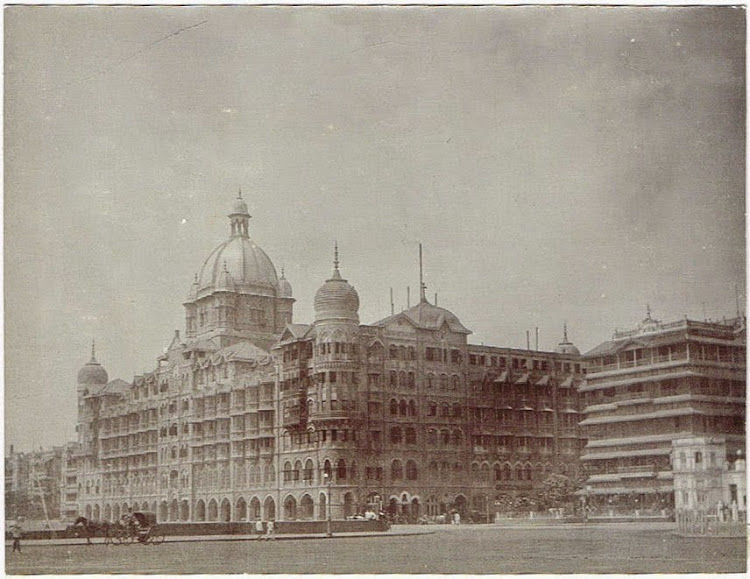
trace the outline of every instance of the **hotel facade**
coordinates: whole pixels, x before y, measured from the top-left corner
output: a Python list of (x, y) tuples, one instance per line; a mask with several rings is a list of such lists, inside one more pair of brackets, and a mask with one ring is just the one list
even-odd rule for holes
[(178, 331), (152, 371), (131, 381), (111, 380), (94, 355), (78, 374), (78, 439), (66, 465), (67, 496), (76, 498), (78, 513), (92, 519), (115, 520), (130, 509), (155, 511), (160, 521), (206, 521), (293, 520), (342, 518), (374, 507), (409, 520), (456, 511), (467, 517), (485, 517), (511, 503), (533, 502), (534, 492), (549, 474), (562, 473), (575, 480), (580, 476), (579, 457), (585, 442), (578, 425), (581, 409), (578, 391), (584, 376), (579, 351), (565, 337), (554, 353), (469, 344), (470, 332), (451, 311), (428, 302), (421, 287), (419, 304), (368, 325), (359, 323), (359, 293), (342, 275), (336, 250), (332, 274), (315, 294), (313, 323), (294, 324), (292, 286), (248, 235), (248, 208), (240, 196), (229, 214), (230, 235), (203, 263), (184, 302), (186, 328), (183, 338)]

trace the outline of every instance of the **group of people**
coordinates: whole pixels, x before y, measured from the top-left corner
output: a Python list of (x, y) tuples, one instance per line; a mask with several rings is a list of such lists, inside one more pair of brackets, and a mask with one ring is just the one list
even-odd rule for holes
[(265, 525), (265, 535), (264, 532), (264, 524), (262, 520), (258, 520), (255, 524), (255, 528), (256, 534), (258, 539), (271, 540), (275, 540), (275, 525), (273, 520), (269, 520)]

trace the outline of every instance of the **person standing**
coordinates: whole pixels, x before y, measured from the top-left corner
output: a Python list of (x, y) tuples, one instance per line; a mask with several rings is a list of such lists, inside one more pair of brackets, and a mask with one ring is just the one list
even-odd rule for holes
[(11, 529), (13, 541), (13, 545), (12, 550), (14, 552), (16, 551), (21, 552), (21, 541), (23, 530), (22, 525), (23, 517), (18, 517), (15, 522)]
[(266, 525), (266, 539), (269, 540), (274, 540), (275, 538), (274, 534), (275, 530), (274, 526), (274, 522), (273, 520), (269, 520)]
[(258, 540), (262, 539), (264, 530), (263, 525), (263, 521), (261, 520), (257, 520), (255, 524), (255, 530), (257, 537)]

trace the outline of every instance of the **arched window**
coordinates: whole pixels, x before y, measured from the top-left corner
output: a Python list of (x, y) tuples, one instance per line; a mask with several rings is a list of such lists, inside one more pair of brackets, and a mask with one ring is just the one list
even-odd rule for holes
[(337, 466), (337, 480), (346, 480), (347, 474), (346, 467), (346, 463), (344, 459), (339, 459)]
[(415, 373), (413, 372), (408, 372), (407, 377), (407, 386), (410, 388), (414, 388), (416, 384), (415, 377)]
[(307, 459), (305, 463), (304, 473), (303, 474), (303, 478), (305, 481), (312, 482), (314, 477), (314, 467), (313, 463), (311, 459)]
[(391, 399), (389, 404), (390, 410), (390, 414), (393, 415), (397, 415), (398, 413), (398, 403), (395, 399)]
[(416, 462), (412, 460), (408, 460), (406, 463), (406, 479), (413, 481), (418, 479), (418, 472)]
[(452, 407), (452, 411), (453, 417), (460, 418), (461, 418), (463, 413), (461, 405), (458, 403), (454, 403)]
[(427, 388), (431, 388), (435, 386), (435, 378), (434, 374), (428, 374), (427, 377)]
[(428, 416), (436, 416), (437, 414), (437, 404), (434, 402), (430, 401), (428, 404)]
[(463, 442), (463, 438), (461, 430), (454, 430), (453, 433), (453, 444), (457, 446), (460, 446)]
[(284, 464), (283, 473), (283, 478), (284, 482), (291, 482), (293, 476), (292, 472), (292, 465), (290, 461), (286, 461)]
[(499, 481), (503, 480), (503, 475), (501, 466), (499, 464), (495, 464), (494, 467), (494, 479), (495, 481)]
[(427, 439), (428, 445), (435, 446), (437, 446), (438, 436), (437, 430), (433, 428), (429, 428), (427, 432)]
[(450, 415), (450, 408), (448, 404), (446, 403), (442, 403), (440, 407), (440, 416), (443, 417), (449, 417)]
[(402, 441), (402, 429), (399, 427), (392, 427), (390, 433), (391, 444), (400, 444)]
[(417, 440), (416, 439), (416, 432), (415, 428), (411, 427), (407, 427), (405, 430), (405, 440), (406, 444), (416, 444)]
[(407, 403), (406, 401), (402, 399), (399, 403), (399, 413), (402, 417), (407, 415)]
[(392, 387), (396, 387), (397, 385), (398, 375), (396, 371), (392, 370), (389, 374), (390, 379), (390, 386)]
[(416, 403), (414, 400), (410, 400), (408, 404), (408, 415), (411, 416), (417, 416), (417, 410)]
[(391, 467), (391, 477), (394, 481), (403, 479), (403, 468), (402, 464), (400, 460), (397, 459), (392, 462)]
[(446, 446), (450, 444), (451, 434), (450, 436), (450, 431), (446, 429), (440, 431), (440, 443), (442, 446)]
[(459, 389), (460, 385), (460, 379), (458, 375), (453, 375), (452, 378), (452, 388), (455, 389)]
[(406, 372), (404, 371), (400, 371), (399, 374), (399, 386), (403, 388), (405, 388), (407, 385)]
[(416, 358), (416, 351), (414, 347), (413, 346), (409, 346), (408, 348), (409, 358), (411, 360), (415, 360)]
[(397, 359), (398, 357), (398, 348), (394, 345), (390, 345), (389, 348), (389, 358), (392, 359)]
[(407, 358), (406, 355), (406, 350), (405, 346), (401, 345), (403, 346), (399, 346), (398, 350), (399, 352), (399, 359), (404, 360)]
[(302, 464), (300, 460), (297, 460), (294, 465), (293, 475), (293, 479), (295, 482), (300, 480), (301, 472), (302, 468)]
[(524, 480), (531, 481), (532, 479), (532, 468), (530, 464), (527, 464), (524, 468)]
[(448, 389), (449, 379), (447, 374), (442, 374), (440, 377), (441, 384), (440, 385), (442, 389)]

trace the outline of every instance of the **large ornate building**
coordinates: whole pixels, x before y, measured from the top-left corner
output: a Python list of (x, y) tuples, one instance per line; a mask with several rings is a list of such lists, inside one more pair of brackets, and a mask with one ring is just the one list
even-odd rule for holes
[(292, 324), (292, 286), (248, 235), (249, 216), (245, 202), (238, 197), (230, 214), (231, 236), (209, 255), (193, 282), (185, 302), (186, 326), (184, 341), (178, 331), (153, 371), (132, 381), (111, 380), (94, 355), (78, 374), (79, 423), (77, 449), (67, 467), (70, 496), (77, 496), (79, 512), (90, 518), (113, 520), (129, 509), (155, 510), (160, 520), (195, 521), (290, 520), (348, 516), (369, 506), (407, 516), (438, 515), (454, 509), (465, 514), (489, 512), (509, 498), (528, 497), (549, 473), (562, 472), (577, 478), (579, 453), (585, 443), (578, 430), (579, 403), (577, 388), (583, 377), (578, 350), (565, 338), (554, 353), (473, 345), (466, 342), (470, 332), (453, 313), (426, 300), (423, 287), (418, 304), (368, 326), (359, 323), (359, 293), (342, 277), (336, 250), (332, 275), (317, 291), (314, 301), (315, 318), (312, 324)]

